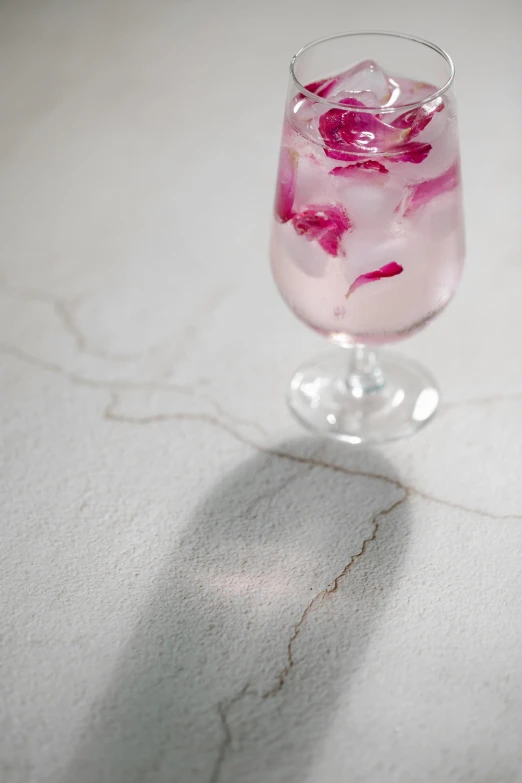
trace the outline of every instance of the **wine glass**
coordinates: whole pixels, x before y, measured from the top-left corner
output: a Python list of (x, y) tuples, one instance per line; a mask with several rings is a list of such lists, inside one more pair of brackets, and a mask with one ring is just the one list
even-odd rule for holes
[(270, 255), (273, 274), (282, 296), (299, 319), (343, 350), (307, 363), (293, 376), (288, 397), (291, 410), (308, 429), (355, 444), (385, 441), (410, 435), (432, 418), (439, 403), (439, 391), (430, 373), (411, 359), (378, 347), (410, 336), (428, 324), (450, 301), (460, 280), (464, 259), (464, 236), (458, 136), (453, 92), (454, 66), (445, 51), (430, 42), (405, 34), (381, 32), (354, 32), (324, 37), (304, 47), (292, 58), (279, 164)]

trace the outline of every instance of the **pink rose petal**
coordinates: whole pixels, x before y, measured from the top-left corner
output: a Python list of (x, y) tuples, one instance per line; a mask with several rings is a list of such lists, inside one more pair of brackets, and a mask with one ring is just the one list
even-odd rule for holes
[[(364, 153), (373, 154), (391, 149), (404, 143), (410, 133), (410, 128), (399, 128), (387, 124), (370, 112), (353, 111), (336, 108), (323, 113), (319, 119), (319, 131), (328, 148), (325, 153), (330, 157), (343, 160), (349, 160), (345, 154)], [(365, 107), (362, 102), (354, 98), (346, 98), (339, 102), (345, 105), (355, 107)]]
[(429, 123), (436, 113), (444, 110), (444, 104), (441, 98), (438, 98), (401, 115), (391, 123), (394, 127), (406, 129), (410, 127), (410, 134), (409, 138), (411, 139), (418, 135)]
[[(324, 78), (310, 83), (305, 86), (308, 91), (319, 97), (326, 98), (330, 96), (344, 81), (352, 69), (333, 77)], [(377, 96), (372, 90), (366, 89), (358, 89), (354, 90), (343, 90), (335, 94), (335, 103), (342, 103), (341, 98), (365, 98), (367, 102), (361, 104), (375, 107), (379, 107), (379, 102)], [(301, 92), (298, 97), (305, 97)]]
[(343, 90), (335, 94), (334, 98), (335, 102), (347, 104), (347, 99), (352, 99), (357, 100), (360, 104), (369, 108), (378, 109), (380, 108), (380, 103), (377, 94), (368, 88), (363, 90)]
[(365, 158), (359, 153), (355, 153), (344, 151), (338, 149), (324, 148), (325, 155), (330, 158), (336, 160), (347, 162), (354, 162), (361, 161), (361, 158)]
[(411, 195), (406, 209), (404, 215), (408, 216), (417, 209), (423, 206), (437, 196), (450, 191), (457, 187), (460, 182), (460, 168), (459, 161), (456, 161), (448, 170), (438, 177), (424, 181), (418, 184), (411, 186)]
[(371, 113), (352, 111), (347, 111), (343, 113), (339, 134), (345, 144), (358, 150), (373, 153), (385, 151), (403, 144), (410, 134), (410, 129), (397, 128), (384, 122)]
[[(334, 147), (347, 145), (342, 135), (342, 130), (343, 118), (348, 113), (345, 109), (335, 108), (325, 112), (320, 116), (318, 126), (323, 139)], [(340, 101), (342, 104), (358, 107), (365, 107), (362, 102), (354, 98), (346, 98)]]
[(328, 204), (326, 205), (311, 205), (291, 218), (296, 232), (310, 241), (316, 240), (327, 253), (333, 256), (340, 255), (340, 241), (345, 232), (351, 229), (352, 224), (342, 204)]
[(411, 128), (417, 113), (418, 109), (414, 109), (401, 115), (391, 122), (394, 127), (406, 129), (407, 128)]
[(391, 162), (400, 162), (418, 164), (424, 161), (430, 152), (432, 148), (431, 144), (418, 142), (410, 142), (395, 150), (391, 156), (387, 156), (387, 160)]
[(298, 153), (286, 147), (282, 147), (280, 155), (278, 175), (275, 202), (275, 213), (278, 220), (283, 223), (288, 221), (292, 217), (296, 183), (298, 160)]
[(357, 288), (370, 282), (379, 280), (385, 278), (393, 277), (403, 272), (403, 267), (399, 264), (393, 261), (385, 265), (379, 269), (359, 276), (357, 277), (350, 287), (345, 297), (347, 299)]
[(329, 172), (331, 175), (357, 179), (364, 181), (377, 183), (383, 181), (390, 172), (384, 165), (377, 161), (373, 160), (368, 160), (346, 166), (336, 167)]
[(330, 77), (307, 84), (305, 87), (308, 91), (319, 97), (326, 98), (332, 91), (338, 82), (339, 77)]

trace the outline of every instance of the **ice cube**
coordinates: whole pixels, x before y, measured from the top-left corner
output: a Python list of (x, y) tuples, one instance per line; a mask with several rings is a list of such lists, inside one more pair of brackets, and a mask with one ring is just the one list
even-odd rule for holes
[(462, 211), (460, 193), (457, 188), (442, 194), (427, 204), (425, 208), (413, 213), (409, 216), (410, 223), (414, 226), (419, 233), (425, 236), (427, 240), (431, 239), (435, 242), (440, 241), (459, 228), (462, 221)]
[(354, 97), (369, 106), (377, 107), (390, 105), (394, 103), (399, 89), (397, 82), (386, 74), (374, 60), (364, 60), (336, 77), (335, 85), (327, 98), (335, 102), (343, 98)]
[(431, 84), (402, 77), (396, 77), (394, 81), (399, 86), (400, 96), (400, 103), (403, 105), (412, 104), (423, 100), (437, 91), (437, 87)]
[(301, 211), (306, 207), (311, 204), (324, 202), (329, 203), (335, 203), (338, 199), (337, 188), (334, 176), (328, 176), (327, 171), (322, 163), (315, 159), (309, 156), (302, 156), (299, 161), (299, 165), (296, 189), (294, 203), (294, 210), (297, 212)]
[(333, 176), (331, 178), (337, 186), (338, 198), (345, 206), (348, 214), (352, 220), (356, 229), (372, 229), (383, 228), (391, 223), (395, 218), (395, 210), (400, 202), (403, 195), (403, 190), (392, 182), (388, 186), (377, 185), (370, 181), (366, 184), (356, 179)]
[(436, 138), (431, 140), (431, 149), (427, 157), (418, 164), (392, 162), (388, 164), (395, 180), (405, 185), (412, 185), (441, 176), (453, 165), (458, 155), (458, 140), (455, 123), (447, 121), (444, 129)]
[(281, 229), (277, 253), (281, 260), (287, 262), (296, 267), (308, 277), (321, 278), (326, 274), (331, 258), (317, 242), (308, 240), (306, 236), (300, 235), (296, 232), (291, 224), (285, 224)]
[(377, 94), (371, 90), (350, 91), (346, 90), (342, 90), (335, 93), (335, 102), (341, 102), (348, 98), (354, 98), (369, 108), (379, 106), (381, 105)]

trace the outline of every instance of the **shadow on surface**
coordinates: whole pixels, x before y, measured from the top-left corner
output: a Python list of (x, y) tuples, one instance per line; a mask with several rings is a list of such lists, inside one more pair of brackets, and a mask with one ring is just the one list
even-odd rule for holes
[(244, 783), (303, 781), (329, 725), (338, 694), (348, 692), (402, 565), (410, 527), (408, 500), (381, 516), (404, 496), (389, 463), (378, 453), (364, 453), (365, 470), (392, 477), (388, 482), (307, 463), (311, 456), (354, 468), (354, 452), (307, 437), (280, 444), (278, 450), (295, 454), (301, 462), (259, 453), (226, 476), (197, 508), (192, 521), (156, 582), (154, 596), (121, 657), (110, 689), (93, 709), (88, 729), (62, 783)]

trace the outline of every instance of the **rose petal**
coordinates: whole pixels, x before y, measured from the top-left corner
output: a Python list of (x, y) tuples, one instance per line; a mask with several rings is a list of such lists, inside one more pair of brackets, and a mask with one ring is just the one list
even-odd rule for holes
[(424, 161), (430, 152), (432, 148), (431, 144), (418, 142), (410, 142), (395, 150), (393, 156), (387, 156), (387, 160), (391, 162), (400, 162), (418, 164)]
[(379, 269), (359, 276), (357, 277), (350, 287), (345, 297), (347, 299), (357, 288), (370, 282), (379, 280), (383, 278), (393, 277), (403, 272), (403, 267), (399, 264), (393, 261), (385, 265)]
[(437, 196), (443, 193), (448, 192), (457, 187), (460, 182), (460, 167), (458, 159), (448, 170), (438, 177), (424, 181), (418, 184), (411, 186), (411, 196), (404, 214), (407, 216), (417, 209), (423, 206)]
[(348, 111), (343, 113), (338, 134), (347, 146), (363, 151), (367, 151), (371, 153), (382, 152), (403, 144), (410, 134), (410, 129), (397, 128), (384, 122), (374, 115), (368, 112)]
[(391, 123), (395, 127), (405, 129), (410, 127), (410, 134), (409, 138), (411, 139), (418, 135), (429, 123), (436, 113), (444, 110), (444, 104), (441, 98), (438, 98), (401, 115)]
[(327, 253), (333, 256), (338, 256), (341, 239), (345, 232), (351, 229), (352, 224), (342, 204), (329, 204), (325, 205), (311, 205), (291, 218), (296, 232), (310, 241), (316, 240)]
[(391, 122), (394, 127), (406, 129), (407, 128), (411, 128), (414, 121), (417, 113), (417, 109), (414, 109), (401, 115)]
[(365, 107), (365, 104), (361, 101), (352, 96), (348, 96), (341, 99), (339, 102), (340, 103), (344, 105), (355, 107)]
[[(342, 85), (353, 69), (349, 70), (333, 77), (324, 78), (305, 85), (307, 91), (319, 97), (325, 98), (331, 95), (338, 87)], [(360, 97), (367, 101), (359, 104), (377, 108), (380, 104), (377, 94), (370, 89), (361, 89), (349, 90), (345, 89), (336, 93), (335, 102), (339, 103), (343, 102), (340, 98), (353, 98), (357, 100)], [(300, 97), (305, 97), (302, 93), (298, 93)]]
[[(335, 108), (323, 113), (319, 119), (319, 131), (328, 148), (327, 155), (336, 159), (347, 160), (346, 153), (350, 154), (366, 152), (371, 155), (379, 152), (383, 152), (403, 144), (411, 132), (410, 128), (399, 128), (387, 124), (370, 112), (363, 112), (346, 110)], [(356, 108), (364, 107), (364, 103), (352, 97), (343, 99), (340, 103)]]
[(390, 171), (381, 163), (377, 161), (373, 160), (370, 160), (356, 164), (357, 167), (362, 169), (369, 170), (377, 171), (381, 173), (386, 174)]
[(336, 167), (330, 171), (330, 175), (339, 176), (347, 178), (354, 178), (369, 182), (381, 182), (390, 171), (384, 165), (377, 161), (373, 160), (367, 160), (347, 166)]
[(439, 98), (419, 108), (417, 115), (414, 120), (410, 136), (412, 138), (420, 133), (429, 123), (433, 118), (435, 114), (444, 110), (444, 102)]
[[(307, 91), (321, 98), (326, 98), (332, 93), (342, 80), (345, 74), (341, 74), (337, 76), (321, 79), (305, 85)], [(374, 94), (367, 90), (356, 91), (356, 93), (368, 98), (368, 96), (374, 97)], [(303, 99), (308, 97), (302, 93), (298, 93), (296, 96), (297, 99)], [(351, 96), (347, 96), (345, 91), (342, 97), (353, 97)], [(336, 97), (336, 102), (343, 102)], [(361, 103), (359, 105), (365, 105), (367, 104)], [(375, 95), (375, 101), (377, 100)]]
[(275, 202), (275, 213), (278, 220), (283, 223), (288, 221), (292, 217), (296, 183), (298, 160), (299, 157), (297, 152), (287, 147), (282, 147), (280, 155)]
[(347, 104), (349, 98), (353, 101), (357, 101), (359, 105), (365, 106), (369, 108), (380, 109), (380, 103), (376, 93), (369, 89), (365, 89), (363, 90), (347, 90), (337, 91), (334, 98), (335, 102)]
[(343, 151), (339, 149), (323, 148), (326, 156), (332, 159), (337, 160), (348, 162), (355, 162), (360, 161), (363, 156), (359, 153), (355, 153), (351, 152)]
[(331, 77), (329, 78), (325, 78), (305, 85), (305, 88), (310, 92), (319, 97), (327, 98), (338, 82), (340, 77)]
[(345, 112), (341, 109), (330, 109), (319, 116), (318, 128), (321, 135), (326, 143), (334, 147), (343, 146), (343, 139), (341, 135), (341, 125), (343, 116)]
[[(320, 116), (318, 125), (320, 133), (325, 141), (335, 147), (339, 146), (347, 146), (342, 134), (343, 117), (349, 112), (347, 110), (335, 108), (325, 112)], [(365, 107), (362, 102), (352, 97), (341, 99), (340, 104), (356, 107)]]

